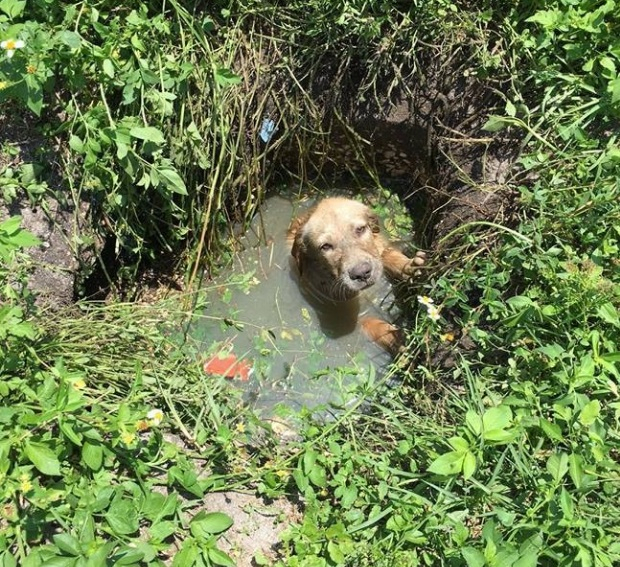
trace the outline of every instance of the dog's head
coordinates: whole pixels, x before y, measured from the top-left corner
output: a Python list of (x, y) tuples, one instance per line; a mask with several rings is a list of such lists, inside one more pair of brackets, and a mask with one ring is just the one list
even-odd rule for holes
[(343, 198), (328, 198), (319, 202), (315, 207), (292, 222), (288, 231), (289, 238), (292, 242), (292, 253), (300, 278), (319, 297), (332, 301), (346, 301), (353, 298), (361, 291), (371, 286), (381, 277), (383, 270), (381, 255), (382, 251), (378, 237), (379, 225), (377, 217), (363, 203)]

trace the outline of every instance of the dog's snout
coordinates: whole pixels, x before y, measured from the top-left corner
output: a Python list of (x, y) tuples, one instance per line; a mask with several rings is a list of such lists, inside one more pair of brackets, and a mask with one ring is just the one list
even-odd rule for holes
[(349, 275), (351, 280), (358, 281), (367, 281), (371, 277), (372, 273), (372, 265), (367, 260), (356, 265), (349, 270)]

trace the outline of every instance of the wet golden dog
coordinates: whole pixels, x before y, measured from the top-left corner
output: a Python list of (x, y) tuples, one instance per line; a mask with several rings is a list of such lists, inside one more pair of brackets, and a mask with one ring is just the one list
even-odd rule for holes
[[(414, 258), (409, 258), (390, 244), (381, 233), (378, 218), (368, 207), (359, 202), (344, 198), (326, 198), (291, 223), (288, 232), (288, 237), (292, 243), (291, 251), (300, 281), (305, 291), (319, 307), (319, 317), (322, 312), (333, 317), (339, 316), (336, 306), (356, 300), (360, 292), (376, 283), (385, 271), (391, 278), (404, 279), (410, 277), (425, 261), (424, 252), (418, 252)], [(364, 331), (371, 339), (388, 351), (396, 354), (402, 344), (401, 333), (397, 327), (381, 319), (363, 316), (360, 321)]]

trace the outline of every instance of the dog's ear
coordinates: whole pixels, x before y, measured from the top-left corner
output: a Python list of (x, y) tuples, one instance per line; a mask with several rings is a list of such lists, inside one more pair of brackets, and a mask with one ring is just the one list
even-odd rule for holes
[(303, 272), (303, 263), (305, 247), (302, 231), (298, 231), (295, 235), (292, 246), (291, 253), (297, 267), (298, 272), (300, 277)]
[(287, 230), (287, 239), (293, 242), (297, 235), (306, 223), (314, 211), (314, 209), (312, 209), (299, 216), (292, 220)]
[(292, 221), (287, 231), (287, 239), (292, 242), (292, 246), (291, 253), (296, 263), (300, 275), (302, 274), (303, 266), (303, 257), (305, 250), (305, 246), (302, 229), (314, 211), (314, 208), (297, 217)]
[(366, 215), (367, 217), (368, 223), (373, 233), (377, 234), (381, 232), (379, 217), (374, 213), (369, 208)]

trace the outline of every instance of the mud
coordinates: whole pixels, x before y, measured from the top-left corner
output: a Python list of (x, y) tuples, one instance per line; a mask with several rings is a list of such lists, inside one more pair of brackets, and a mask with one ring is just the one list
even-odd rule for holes
[(292, 218), (314, 201), (295, 196), (274, 196), (268, 199), (240, 244), (240, 249), (235, 255), (233, 265), (208, 286), (207, 296), (212, 302), (189, 333), (202, 345), (205, 361), (218, 353), (234, 354), (238, 360), (246, 361), (252, 368), (250, 379), (245, 383), (234, 377), (230, 382), (245, 389), (249, 401), (268, 416), (279, 403), (293, 408), (341, 405), (356, 398), (349, 396), (359, 384), (375, 381), (388, 368), (391, 358), (362, 333), (357, 320), (359, 314), (371, 314), (393, 322), (398, 318), (399, 312), (390, 283), (385, 279), (362, 293), (358, 301), (352, 301), (331, 313), (318, 312), (315, 305), (300, 292), (286, 237), (286, 230)]

